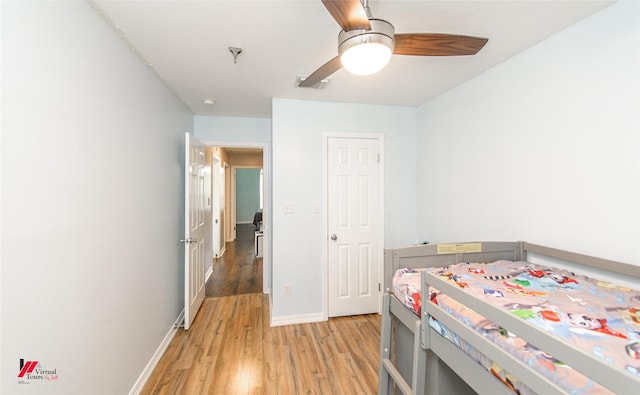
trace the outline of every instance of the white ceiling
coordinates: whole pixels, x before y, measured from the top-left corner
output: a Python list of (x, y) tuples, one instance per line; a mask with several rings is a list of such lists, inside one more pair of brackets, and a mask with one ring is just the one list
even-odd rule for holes
[[(395, 56), (384, 70), (372, 76), (355, 76), (341, 69), (331, 76), (328, 86), (323, 90), (296, 87), (296, 77), (309, 74), (337, 54), (337, 36), (340, 29), (319, 0), (267, 0), (133, 1), (89, 0), (92, 4), (166, 84), (198, 115), (271, 118), (271, 98), (283, 98), (409, 106), (418, 106), (601, 9), (612, 2), (588, 0), (532, 1), (513, 0), (489, 1), (432, 1), (372, 0), (368, 3), (374, 16), (391, 22), (398, 33), (443, 33), (462, 34), (490, 38), (487, 44), (476, 56), (456, 57), (429, 57)], [(243, 48), (235, 64), (229, 46)], [(215, 99), (215, 105), (203, 104), (205, 98)]]

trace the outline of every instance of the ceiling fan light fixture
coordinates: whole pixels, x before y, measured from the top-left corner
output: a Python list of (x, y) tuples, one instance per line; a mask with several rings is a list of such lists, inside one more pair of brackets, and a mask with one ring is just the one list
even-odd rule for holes
[(341, 56), (341, 62), (344, 68), (350, 73), (358, 75), (371, 75), (383, 69), (389, 62), (392, 54), (389, 47), (379, 43), (364, 43), (352, 47), (345, 51)]
[(394, 47), (394, 38), (395, 28), (388, 22), (383, 20), (370, 18), (371, 30), (361, 30), (341, 31), (339, 35), (339, 54), (342, 65), (346, 70), (353, 74), (362, 75), (368, 75), (376, 73), (385, 67), (391, 58)]

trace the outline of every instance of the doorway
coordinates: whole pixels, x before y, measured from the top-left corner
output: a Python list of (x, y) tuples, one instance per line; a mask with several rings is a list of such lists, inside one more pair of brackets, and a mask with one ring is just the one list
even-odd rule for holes
[[(266, 144), (246, 145), (217, 144), (205, 141), (211, 160), (212, 189), (211, 220), (214, 255), (213, 261), (208, 263), (206, 291), (206, 297), (224, 296), (248, 293), (270, 293), (270, 287), (268, 247), (269, 227), (262, 225), (263, 234), (261, 238), (262, 253), (258, 256), (254, 234), (258, 228), (253, 224), (256, 213), (260, 209), (260, 218), (264, 217), (263, 224), (267, 225), (269, 194), (263, 192), (267, 189), (266, 176), (268, 172), (268, 148)], [(252, 206), (248, 210), (243, 190), (238, 188), (237, 170), (252, 168), (266, 177), (259, 177), (260, 185), (253, 185), (251, 194), (260, 192), (261, 204)], [(219, 244), (219, 253), (216, 257), (215, 250), (217, 240)], [(244, 210), (239, 216), (238, 209)]]

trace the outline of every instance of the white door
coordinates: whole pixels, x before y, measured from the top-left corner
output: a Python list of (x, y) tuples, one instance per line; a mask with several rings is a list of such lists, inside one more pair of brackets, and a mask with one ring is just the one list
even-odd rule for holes
[(183, 241), (185, 245), (185, 312), (184, 329), (189, 329), (204, 299), (205, 293), (205, 238), (206, 234), (205, 217), (205, 147), (195, 138), (186, 132), (185, 145), (185, 237)]
[(211, 170), (212, 176), (212, 228), (213, 226), (212, 236), (213, 256), (217, 258), (221, 256), (224, 245), (221, 241), (222, 228), (221, 225), (221, 199), (223, 196), (222, 185), (220, 177), (221, 163), (220, 158), (213, 156), (212, 161), (213, 165)]
[(328, 153), (327, 157), (328, 227), (328, 313), (329, 317), (372, 313), (379, 311), (379, 276), (381, 256), (380, 229), (382, 211), (380, 205), (380, 184), (379, 140), (364, 138), (337, 138), (329, 137), (327, 143)]
[(224, 225), (225, 233), (224, 241), (231, 241), (235, 240), (235, 234), (232, 235), (233, 228), (234, 228), (232, 220), (232, 212), (233, 208), (232, 204), (233, 202), (231, 196), (232, 196), (231, 179), (231, 167), (227, 164), (225, 164), (224, 169), (224, 181), (225, 189), (224, 210)]
[(222, 256), (226, 248), (225, 239), (226, 241), (225, 233), (226, 219), (225, 221), (226, 201), (225, 197), (226, 191), (225, 182), (225, 167), (220, 165), (218, 170), (219, 178), (218, 183), (220, 187), (219, 194), (219, 208), (218, 212), (219, 224), (219, 232), (220, 256)]
[(237, 220), (237, 215), (236, 211), (237, 207), (236, 185), (237, 175), (237, 168), (232, 166), (231, 171), (231, 180), (230, 185), (231, 183), (230, 191), (231, 195), (229, 205), (231, 217), (230, 225), (231, 227), (231, 240), (237, 240), (237, 226), (236, 228)]

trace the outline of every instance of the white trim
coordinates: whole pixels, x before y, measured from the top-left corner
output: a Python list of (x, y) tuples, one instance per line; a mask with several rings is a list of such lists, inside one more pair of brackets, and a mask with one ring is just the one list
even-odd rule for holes
[(132, 388), (129, 393), (129, 395), (138, 395), (142, 390), (148, 379), (157, 365), (160, 359), (163, 355), (170, 344), (181, 325), (184, 320), (184, 309), (183, 309), (174, 323), (170, 328), (167, 334), (145, 367)]
[[(378, 145), (380, 156), (379, 189), (378, 194), (381, 213), (379, 217), (378, 241), (380, 246), (378, 255), (379, 263), (378, 281), (382, 284), (384, 272), (384, 231), (385, 227), (384, 220), (385, 205), (384, 198), (384, 175), (385, 169), (384, 156), (384, 133), (323, 132), (323, 137), (323, 236), (323, 263), (324, 265), (322, 283), (322, 313), (323, 321), (328, 320), (328, 272), (329, 266), (328, 243), (328, 236), (329, 232), (328, 225), (328, 138), (370, 139), (374, 139), (378, 141)], [(384, 292), (379, 292), (378, 314), (382, 314), (383, 300)]]
[(323, 198), (322, 224), (323, 228), (322, 247), (323, 254), (322, 259), (323, 264), (322, 285), (322, 313), (323, 321), (328, 321), (328, 263), (329, 259), (328, 248), (328, 236), (329, 232), (328, 227), (328, 150), (328, 143), (329, 137), (333, 137), (334, 133), (325, 133), (323, 135), (323, 190), (322, 194)]
[(213, 263), (212, 266), (211, 264), (205, 274), (205, 284), (207, 283), (211, 276), (213, 271)]
[(228, 205), (230, 213), (230, 225), (232, 226), (232, 230), (230, 239), (233, 241), (237, 240), (237, 230), (236, 223), (237, 225), (236, 210), (236, 178), (237, 176), (235, 167), (230, 165), (230, 173), (231, 177), (230, 182), (230, 200)]
[(283, 326), (287, 325), (302, 324), (313, 323), (326, 321), (322, 313), (310, 313), (308, 314), (304, 314), (288, 316), (283, 316), (272, 318), (270, 325), (272, 327)]
[(225, 246), (226, 242), (230, 242), (235, 240), (235, 229), (233, 224), (231, 211), (234, 207), (235, 202), (233, 198), (234, 193), (232, 191), (232, 182), (233, 174), (232, 176), (231, 166), (225, 161), (225, 208)]

